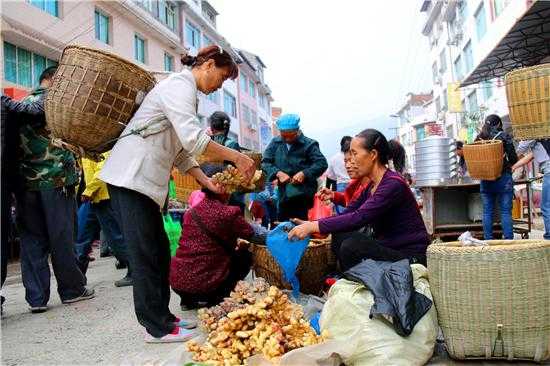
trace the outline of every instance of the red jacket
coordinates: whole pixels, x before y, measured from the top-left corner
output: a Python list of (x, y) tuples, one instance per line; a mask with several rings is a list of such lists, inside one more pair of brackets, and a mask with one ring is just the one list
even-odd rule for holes
[(368, 186), (368, 183), (362, 184), (360, 179), (355, 179), (350, 181), (344, 192), (334, 192), (333, 203), (337, 205), (346, 207), (349, 203), (359, 198), (364, 189)]
[(230, 264), (230, 254), (235, 250), (237, 238), (249, 239), (253, 234), (253, 229), (245, 220), (238, 207), (226, 205), (219, 201), (207, 196), (193, 208), (206, 227), (225, 241), (218, 243), (208, 236), (196, 223), (189, 212), (184, 214), (182, 235), (176, 254), (171, 260), (170, 277), (170, 284), (174, 289), (191, 293), (204, 293), (215, 290), (228, 275)]

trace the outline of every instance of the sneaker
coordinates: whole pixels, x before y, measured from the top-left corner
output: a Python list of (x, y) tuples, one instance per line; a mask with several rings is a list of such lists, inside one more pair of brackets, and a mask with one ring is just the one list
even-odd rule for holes
[(185, 342), (191, 339), (197, 335), (197, 333), (180, 327), (175, 327), (173, 332), (162, 337), (158, 338), (154, 337), (149, 334), (146, 334), (145, 339), (145, 343), (168, 343), (181, 342)]
[(43, 313), (47, 311), (48, 310), (47, 306), (31, 306), (30, 309), (31, 313), (35, 314), (39, 313)]
[(93, 298), (95, 295), (95, 291), (92, 289), (85, 288), (83, 294), (75, 298), (67, 300), (61, 301), (65, 304), (69, 304), (74, 303), (80, 301), (87, 300)]
[(125, 277), (121, 279), (114, 282), (114, 285), (117, 287), (133, 286), (133, 281), (132, 277), (126, 276)]
[(181, 328), (189, 329), (193, 329), (197, 327), (197, 323), (195, 321), (189, 320), (184, 320), (176, 317), (176, 320), (174, 321), (174, 325)]

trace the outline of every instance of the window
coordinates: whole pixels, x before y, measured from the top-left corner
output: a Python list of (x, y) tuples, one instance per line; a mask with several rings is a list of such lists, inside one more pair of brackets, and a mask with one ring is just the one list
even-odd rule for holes
[(477, 40), (480, 41), (483, 37), (485, 34), (487, 29), (486, 26), (486, 14), (483, 0), (480, 6), (476, 13), (475, 14), (476, 32), (477, 36)]
[(486, 81), (482, 83), (483, 92), (484, 96), (484, 100), (487, 101), (492, 97), (493, 93), (491, 81)]
[(477, 99), (477, 94), (475, 90), (474, 91), (473, 93), (472, 93), (467, 97), (468, 101), (468, 108), (469, 112), (474, 112), (479, 110)]
[(443, 110), (447, 110), (448, 108), (448, 100), (447, 89), (444, 89), (442, 95), (442, 102), (443, 100), (442, 108)]
[(166, 26), (172, 30), (176, 30), (176, 6), (164, 0), (159, 0), (159, 18)]
[(237, 116), (236, 104), (236, 100), (234, 96), (224, 90), (224, 111), (231, 116), (236, 118)]
[(25, 49), (16, 46), (7, 42), (4, 42), (4, 80), (29, 88), (38, 85), (39, 78), (42, 72), (48, 67), (58, 65), (55, 61), (48, 59), (41, 55), (33, 53)]
[(254, 99), (256, 96), (255, 84), (254, 81), (252, 79), (249, 79), (249, 93)]
[(134, 54), (135, 60), (145, 64), (146, 62), (145, 40), (137, 35), (135, 35), (134, 38)]
[(206, 47), (214, 44), (214, 42), (207, 36), (203, 34), (203, 45), (201, 46)]
[(425, 138), (425, 130), (424, 126), (417, 126), (416, 128), (415, 126), (416, 139), (417, 141), (422, 140)]
[(95, 12), (95, 38), (107, 44), (110, 44), (109, 37), (109, 17), (104, 14), (96, 9)]
[(447, 68), (446, 49), (443, 49), (440, 54), (439, 56), (440, 62), (440, 73), (445, 73), (447, 69)]
[(502, 13), (508, 4), (509, 4), (510, 0), (494, 0), (493, 2), (495, 18), (499, 17)]
[(463, 51), (464, 55), (465, 72), (466, 74), (470, 73), (473, 69), (473, 59), (472, 46), (471, 41), (468, 41)]
[(257, 115), (256, 111), (251, 110), (250, 113), (250, 129), (255, 130), (257, 130), (257, 126), (258, 122)]
[(251, 121), (251, 112), (249, 108), (246, 105), (242, 104), (241, 105), (241, 117), (244, 122), (246, 122), (247, 126), (250, 125)]
[(58, 17), (59, 16), (58, 11), (58, 1), (56, 0), (28, 0), (30, 4), (56, 17)]
[(164, 55), (164, 70), (169, 72), (173, 72), (174, 70), (174, 57), (168, 53), (165, 52)]
[(248, 93), (248, 80), (247, 76), (242, 73), (240, 75), (240, 88), (241, 88), (243, 93)]
[(436, 113), (437, 113), (441, 112), (441, 101), (439, 96), (435, 99)]
[(186, 20), (185, 29), (185, 39), (188, 45), (189, 46), (199, 50), (200, 47), (200, 31), (193, 25), (187, 21)]
[(219, 102), (219, 94), (218, 90), (207, 95), (207, 99), (211, 101), (216, 104), (220, 103)]
[(439, 75), (437, 67), (437, 62), (434, 62), (432, 65), (432, 75), (433, 83), (436, 84), (438, 83)]
[(456, 80), (460, 81), (463, 77), (463, 73), (462, 62), (461, 56), (458, 56), (454, 63), (455, 74), (456, 76)]
[(267, 98), (265, 94), (261, 93), (259, 93), (259, 99), (260, 103), (259, 103), (262, 108), (262, 109), (267, 110)]

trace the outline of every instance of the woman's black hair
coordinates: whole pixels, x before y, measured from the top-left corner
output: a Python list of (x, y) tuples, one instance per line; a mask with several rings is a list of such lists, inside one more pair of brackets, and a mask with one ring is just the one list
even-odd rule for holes
[(390, 153), (394, 168), (398, 173), (403, 174), (405, 170), (406, 166), (406, 152), (404, 148), (400, 142), (394, 139), (393, 139), (388, 142), (390, 149)]
[(502, 131), (503, 129), (503, 124), (501, 119), (498, 115), (492, 114), (486, 117), (484, 124), (479, 134), (476, 139), (476, 140), (480, 139), (485, 140), (492, 138), (491, 133), (493, 130)]
[(225, 112), (221, 111), (216, 111), (208, 118), (210, 126), (213, 131), (222, 131), (226, 137), (230, 130), (231, 118)]
[(378, 153), (378, 159), (381, 165), (386, 165), (392, 157), (390, 146), (386, 138), (382, 133), (377, 130), (373, 129), (365, 129), (355, 136), (362, 139), (362, 145), (364, 149), (369, 150), (376, 150)]
[(341, 152), (344, 152), (349, 151), (350, 145), (352, 138), (351, 136), (343, 136), (340, 143), (341, 148)]

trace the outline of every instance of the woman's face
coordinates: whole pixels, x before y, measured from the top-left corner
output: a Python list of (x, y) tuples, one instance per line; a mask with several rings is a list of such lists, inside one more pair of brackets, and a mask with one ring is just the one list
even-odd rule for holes
[(364, 139), (359, 137), (353, 137), (350, 148), (351, 156), (352, 163), (355, 165), (358, 177), (370, 176), (371, 172), (372, 172), (377, 160), (378, 152), (375, 150), (369, 150), (364, 148)]
[(207, 94), (214, 92), (219, 89), (222, 85), (224, 81), (228, 79), (230, 75), (230, 67), (216, 67), (215, 62), (212, 58), (198, 67), (199, 77), (197, 83), (197, 87), (202, 93)]
[(348, 174), (351, 179), (355, 179), (359, 178), (357, 168), (353, 161), (351, 151), (347, 151), (346, 153), (345, 151), (344, 158), (345, 168)]

